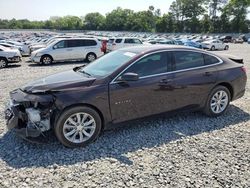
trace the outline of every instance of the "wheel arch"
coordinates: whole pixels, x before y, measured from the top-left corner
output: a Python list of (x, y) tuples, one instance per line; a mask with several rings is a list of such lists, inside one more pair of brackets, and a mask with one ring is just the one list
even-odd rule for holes
[(94, 52), (89, 52), (87, 53), (85, 58), (87, 59), (88, 55), (92, 54), (95, 55), (96, 59), (97, 58), (97, 54)]
[(41, 56), (40, 61), (41, 62), (43, 57), (45, 56), (49, 56), (52, 60), (53, 61), (54, 61), (53, 57), (49, 54), (45, 54)]
[(100, 109), (99, 109), (95, 106), (91, 104), (85, 103), (77, 103), (79, 104), (74, 104), (67, 106), (63, 109), (59, 111), (57, 111), (54, 117), (54, 125), (55, 125), (59, 118), (61, 114), (67, 110), (71, 109), (69, 108), (80, 107), (88, 107), (96, 111), (100, 117), (101, 119), (101, 124), (102, 130), (104, 129), (105, 125), (105, 120), (103, 114)]
[(8, 59), (6, 57), (2, 56), (0, 56), (0, 59), (5, 59), (8, 63)]
[(231, 84), (227, 82), (220, 82), (222, 83), (218, 83), (214, 88), (218, 86), (223, 86), (227, 88), (229, 90), (230, 94), (230, 100), (231, 102), (234, 96), (234, 90)]

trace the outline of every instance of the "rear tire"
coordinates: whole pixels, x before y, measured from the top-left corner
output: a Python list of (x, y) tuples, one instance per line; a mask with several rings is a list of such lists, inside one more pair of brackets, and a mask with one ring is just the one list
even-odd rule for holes
[(99, 115), (94, 109), (84, 106), (80, 106), (76, 107), (73, 107), (63, 112), (60, 116), (54, 128), (55, 134), (57, 138), (64, 146), (72, 148), (79, 147), (83, 147), (95, 141), (98, 137), (99, 136), (102, 129), (102, 123), (101, 119)]
[(92, 53), (88, 53), (86, 57), (86, 59), (88, 62), (92, 62), (96, 60), (97, 58), (96, 54), (91, 52)]
[(227, 44), (224, 49), (224, 50), (228, 50), (229, 48), (229, 46)]
[(223, 114), (227, 109), (230, 103), (231, 97), (230, 91), (225, 87), (223, 86), (216, 86), (211, 92), (208, 97), (205, 107), (203, 111), (207, 116), (213, 117), (217, 117)]
[(6, 58), (0, 58), (0, 69), (5, 68), (8, 66), (8, 62)]

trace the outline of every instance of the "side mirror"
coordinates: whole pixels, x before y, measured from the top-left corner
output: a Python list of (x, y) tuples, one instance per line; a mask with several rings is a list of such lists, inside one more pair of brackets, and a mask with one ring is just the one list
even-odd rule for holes
[(138, 81), (139, 79), (139, 75), (135, 73), (126, 73), (122, 75), (118, 80), (119, 81)]
[(58, 48), (55, 44), (55, 46), (53, 46), (53, 49), (57, 49)]

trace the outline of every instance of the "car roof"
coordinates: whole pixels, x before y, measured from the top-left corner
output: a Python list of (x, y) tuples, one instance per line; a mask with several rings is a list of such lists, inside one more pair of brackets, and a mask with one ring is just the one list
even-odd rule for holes
[(60, 39), (57, 41), (66, 40), (98, 40), (95, 38), (82, 38), (76, 37), (78, 38), (66, 38)]
[(137, 54), (146, 53), (155, 52), (163, 50), (190, 50), (200, 52), (204, 52), (204, 50), (197, 49), (190, 47), (174, 45), (140, 45), (136, 46), (130, 47), (119, 49), (120, 51), (136, 53)]

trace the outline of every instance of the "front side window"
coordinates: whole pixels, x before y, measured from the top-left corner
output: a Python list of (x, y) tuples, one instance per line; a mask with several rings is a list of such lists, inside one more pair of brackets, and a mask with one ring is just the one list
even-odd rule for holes
[(132, 39), (125, 39), (125, 42), (123, 43), (134, 43), (134, 40)]
[(184, 70), (186, 69), (199, 67), (204, 66), (204, 61), (203, 54), (201, 53), (196, 52), (182, 51), (176, 51), (178, 52), (174, 52), (175, 60), (175, 70)]
[(66, 48), (66, 42), (64, 40), (59, 42), (53, 47), (57, 49), (63, 48)]
[(116, 38), (115, 43), (121, 43), (122, 41), (122, 39), (117, 39)]
[(84, 46), (96, 46), (97, 44), (98, 43), (94, 40), (89, 40), (87, 39), (82, 41), (84, 41)]
[(136, 73), (140, 76), (138, 77), (143, 77), (152, 75), (164, 73), (168, 72), (168, 67), (166, 55), (168, 53), (164, 52), (160, 52), (162, 53), (158, 53), (151, 55), (150, 55), (140, 60), (134, 64), (125, 71), (125, 73), (131, 72), (132, 73)]

